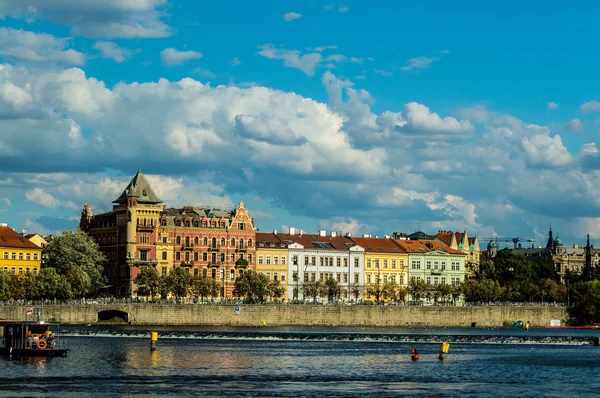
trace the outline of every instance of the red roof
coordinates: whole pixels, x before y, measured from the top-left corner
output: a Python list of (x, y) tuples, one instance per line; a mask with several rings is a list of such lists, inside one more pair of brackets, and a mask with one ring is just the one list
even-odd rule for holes
[(464, 256), (465, 254), (457, 250), (452, 249), (446, 245), (435, 241), (406, 240), (396, 240), (395, 242), (409, 253), (425, 253), (437, 250), (440, 251), (445, 252), (449, 254), (462, 255)]
[(364, 248), (366, 252), (398, 253), (407, 253), (403, 248), (396, 244), (394, 240), (387, 238), (366, 238), (352, 237), (351, 239), (358, 245)]
[(40, 249), (39, 247), (30, 241), (24, 236), (18, 233), (9, 227), (0, 226), (0, 247), (16, 248), (31, 249)]

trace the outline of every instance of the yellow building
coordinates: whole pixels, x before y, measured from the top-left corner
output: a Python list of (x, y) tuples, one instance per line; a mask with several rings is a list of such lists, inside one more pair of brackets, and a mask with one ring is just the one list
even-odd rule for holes
[(284, 294), (279, 299), (286, 298), (288, 289), (288, 270), (289, 254), (287, 244), (281, 241), (275, 233), (266, 233), (256, 232), (256, 272), (265, 275), (269, 281), (279, 281), (280, 285), (283, 289)]
[(42, 256), (42, 248), (31, 242), (24, 236), (16, 232), (5, 224), (0, 225), (0, 270), (14, 274), (39, 273)]
[[(395, 300), (387, 294), (383, 294), (386, 290), (382, 288), (386, 283), (391, 283), (397, 287), (407, 288), (408, 278), (408, 253), (398, 245), (391, 239), (387, 238), (357, 238), (353, 237), (351, 239), (359, 246), (365, 248), (365, 257), (364, 298), (367, 300), (375, 300), (376, 298), (372, 291), (378, 291), (382, 293), (379, 299), (386, 302)], [(405, 302), (406, 296), (396, 298)]]

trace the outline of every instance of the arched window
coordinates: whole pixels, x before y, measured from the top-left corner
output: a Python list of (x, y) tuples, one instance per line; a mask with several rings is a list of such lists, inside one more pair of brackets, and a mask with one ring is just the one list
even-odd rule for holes
[(248, 239), (248, 245), (246, 246), (251, 247), (252, 247), (253, 241), (252, 243), (252, 239)]
[(220, 244), (221, 246), (225, 246), (225, 238), (221, 238)]
[(181, 222), (180, 220), (176, 220), (175, 222), (175, 226), (179, 227), (181, 226)]
[(163, 237), (162, 240), (163, 243), (167, 243), (167, 238), (165, 237)]
[(167, 221), (164, 219), (162, 219), (160, 224), (161, 226), (165, 226), (167, 225)]
[(195, 237), (194, 238), (194, 244), (197, 245), (198, 245), (199, 240), (197, 236)]
[(220, 256), (220, 258), (221, 262), (225, 262), (225, 253), (221, 253)]
[(231, 253), (230, 257), (230, 261), (233, 262), (235, 262), (235, 254), (233, 253)]
[(207, 237), (203, 237), (203, 245), (208, 245), (208, 241)]
[(235, 239), (233, 238), (231, 238), (230, 245), (230, 246), (234, 247), (232, 246), (235, 246)]
[(214, 236), (211, 241), (212, 241), (212, 248), (216, 248), (217, 246), (217, 240)]
[(191, 237), (187, 236), (186, 235), (185, 242), (186, 247), (190, 247), (190, 238)]
[(181, 244), (181, 238), (182, 237), (178, 236), (176, 238), (176, 244)]
[(199, 225), (199, 224), (198, 220), (194, 220), (193, 222), (193, 226), (196, 227), (200, 226)]
[(244, 246), (244, 240), (240, 238), (239, 243), (239, 247), (241, 250)]

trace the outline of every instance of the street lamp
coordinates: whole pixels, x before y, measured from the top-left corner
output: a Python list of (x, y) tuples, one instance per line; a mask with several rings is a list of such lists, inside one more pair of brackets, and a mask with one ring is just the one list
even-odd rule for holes
[(293, 257), (293, 265), (297, 266), (296, 267), (296, 287), (294, 297), (294, 301), (296, 302), (298, 301), (299, 289), (299, 271), (298, 256), (296, 255), (294, 256)]

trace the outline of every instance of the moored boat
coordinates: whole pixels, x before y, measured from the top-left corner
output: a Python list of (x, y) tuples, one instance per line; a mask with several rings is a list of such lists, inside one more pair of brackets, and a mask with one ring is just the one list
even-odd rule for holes
[(0, 354), (12, 356), (44, 357), (67, 356), (66, 342), (60, 338), (60, 324), (55, 322), (33, 321), (20, 321), (0, 320)]

